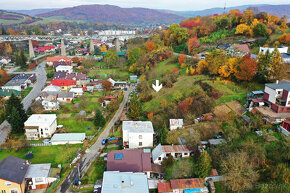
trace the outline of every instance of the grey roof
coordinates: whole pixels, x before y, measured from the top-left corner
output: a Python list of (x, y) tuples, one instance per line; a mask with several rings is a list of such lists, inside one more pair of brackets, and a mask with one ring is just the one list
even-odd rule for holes
[(209, 139), (208, 141), (210, 145), (218, 145), (224, 143), (225, 143), (227, 142), (223, 139)]
[[(149, 191), (147, 177), (144, 173), (121, 172), (118, 171), (105, 171), (104, 174), (102, 185), (102, 193), (117, 193), (115, 192), (122, 193), (149, 193)], [(122, 185), (122, 181), (123, 183), (123, 188)]]
[(283, 89), (289, 91), (290, 91), (290, 82), (286, 83), (281, 83), (277, 84), (275, 83), (270, 83), (264, 85), (266, 86), (276, 90), (277, 89)]
[(26, 161), (22, 159), (13, 156), (9, 156), (0, 162), (0, 179), (4, 179), (5, 180), (14, 182), (20, 184), (23, 182), (25, 176), (29, 166), (29, 164), (26, 164)]
[(157, 147), (153, 149), (152, 153), (152, 157), (153, 161), (157, 159), (158, 159), (158, 157), (162, 155), (163, 151), (162, 150), (161, 144), (160, 144), (156, 146)]
[(86, 134), (84, 133), (56, 133), (56, 135), (55, 133), (51, 139), (51, 142), (60, 141), (83, 141), (85, 138)]
[(61, 91), (60, 93), (59, 91), (58, 98), (73, 98), (74, 97), (74, 93), (65, 91)]
[(48, 164), (32, 164), (30, 165), (26, 174), (25, 178), (30, 178), (45, 177), (45, 178), (49, 177), (50, 173), (51, 165), (51, 163), (46, 163)]
[(126, 130), (130, 133), (154, 133), (154, 131), (153, 126), (151, 121), (123, 121), (122, 128), (123, 131)]
[(10, 81), (5, 84), (5, 86), (20, 86), (25, 83), (27, 79), (11, 79)]

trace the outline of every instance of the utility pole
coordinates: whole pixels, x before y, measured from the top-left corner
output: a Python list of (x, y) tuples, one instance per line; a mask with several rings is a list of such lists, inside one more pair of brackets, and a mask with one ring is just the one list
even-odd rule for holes
[(226, 0), (225, 0), (224, 13), (225, 15), (226, 13)]

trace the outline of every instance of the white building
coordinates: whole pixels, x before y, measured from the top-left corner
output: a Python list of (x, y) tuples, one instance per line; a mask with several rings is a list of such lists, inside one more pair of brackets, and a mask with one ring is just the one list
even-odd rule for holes
[(183, 126), (183, 119), (170, 119), (169, 122), (170, 126), (170, 130), (181, 129)]
[(149, 189), (148, 185), (147, 176), (143, 173), (122, 172), (116, 171), (105, 171), (104, 173), (101, 192), (104, 193), (149, 193)]
[(32, 114), (24, 124), (25, 133), (27, 140), (38, 140), (41, 138), (45, 138), (49, 137), (56, 131), (57, 125), (57, 118), (56, 114)]
[(61, 87), (52, 85), (50, 85), (46, 87), (41, 91), (46, 92), (60, 92), (61, 91)]
[(72, 144), (81, 144), (85, 140), (86, 134), (84, 133), (55, 133), (51, 139), (51, 144), (54, 145)]
[(73, 93), (74, 94), (74, 98), (75, 97), (83, 95), (83, 88), (71, 88), (69, 92)]
[(177, 159), (191, 156), (193, 152), (193, 151), (187, 148), (187, 146), (183, 145), (163, 145), (159, 144), (152, 152), (152, 157), (153, 163), (161, 165), (161, 162), (169, 158), (167, 157), (171, 154), (174, 159)]
[(153, 126), (151, 121), (123, 121), (122, 127), (123, 135), (123, 145), (129, 148), (138, 148), (149, 147), (153, 147), (153, 139), (154, 131)]
[[(259, 53), (262, 52), (263, 52), (264, 55), (267, 51), (268, 49), (269, 53), (271, 53), (276, 49), (274, 48), (264, 47), (260, 47)], [(288, 47), (279, 47), (277, 48), (278, 50), (281, 54), (286, 53), (288, 53)]]
[(30, 190), (41, 189), (47, 188), (49, 185), (50, 184), (57, 180), (57, 178), (53, 177), (50, 176), (51, 170), (51, 163), (46, 163), (48, 164), (31, 164), (28, 169), (25, 178), (25, 180), (28, 185), (30, 189)]
[(73, 71), (73, 67), (71, 66), (64, 65), (60, 65), (56, 67), (56, 72), (61, 72), (72, 73)]

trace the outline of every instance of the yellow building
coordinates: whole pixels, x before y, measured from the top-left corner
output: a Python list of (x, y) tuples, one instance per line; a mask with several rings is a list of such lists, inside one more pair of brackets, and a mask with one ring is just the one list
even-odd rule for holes
[(25, 176), (29, 167), (29, 163), (26, 161), (17, 157), (9, 156), (0, 162), (0, 193), (25, 193)]

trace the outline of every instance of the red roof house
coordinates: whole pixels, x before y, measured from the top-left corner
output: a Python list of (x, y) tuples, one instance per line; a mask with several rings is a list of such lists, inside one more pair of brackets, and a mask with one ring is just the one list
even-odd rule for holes
[(157, 185), (158, 189), (158, 193), (167, 193), (172, 192), (172, 190), (170, 184), (171, 183), (165, 182), (163, 183), (158, 183)]
[(76, 80), (60, 79), (54, 79), (54, 81), (53, 79), (49, 85), (59, 86), (60, 87), (64, 87), (75, 86), (76, 84)]

